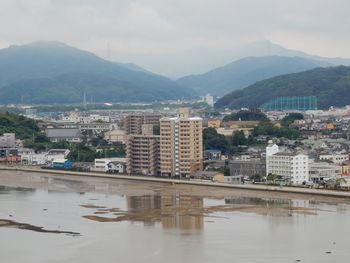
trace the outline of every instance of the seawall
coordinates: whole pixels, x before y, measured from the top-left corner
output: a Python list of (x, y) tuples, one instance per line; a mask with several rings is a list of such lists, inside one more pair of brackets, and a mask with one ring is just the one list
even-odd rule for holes
[(240, 185), (210, 182), (200, 181), (193, 181), (174, 179), (170, 179), (151, 177), (134, 176), (117, 174), (108, 174), (88, 172), (82, 172), (44, 169), (11, 167), (0, 166), (0, 170), (29, 172), (36, 173), (41, 173), (61, 175), (66, 175), (83, 176), (92, 177), (109, 178), (116, 179), (131, 180), (153, 182), (173, 184), (177, 184), (205, 186), (236, 189), (240, 189), (262, 191), (279, 192), (299, 194), (305, 194), (334, 197), (350, 198), (350, 191), (342, 191), (319, 189), (315, 189), (296, 187), (285, 187), (281, 188), (277, 186), (263, 185), (252, 184)]

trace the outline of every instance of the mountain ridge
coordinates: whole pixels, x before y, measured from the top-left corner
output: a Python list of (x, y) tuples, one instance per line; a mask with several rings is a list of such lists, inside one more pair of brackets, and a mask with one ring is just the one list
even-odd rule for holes
[(328, 66), (332, 65), (326, 62), (298, 57), (272, 56), (265, 57), (247, 57), (230, 63), (200, 75), (194, 75), (182, 78), (177, 80), (177, 83), (191, 88), (195, 90), (200, 94), (210, 93), (214, 95), (220, 96), (230, 91), (238, 90), (250, 85), (258, 81), (279, 75), (290, 73), (300, 72), (317, 67), (324, 66)]
[(264, 103), (280, 97), (301, 96), (317, 96), (318, 108), (325, 109), (331, 106), (342, 107), (350, 104), (350, 98), (348, 95), (350, 91), (350, 67), (344, 66), (339, 66), (337, 67), (317, 68), (298, 73), (286, 74), (260, 81), (241, 90), (234, 91), (227, 94), (218, 100), (215, 104), (215, 108), (226, 108), (237, 109), (245, 107), (250, 108), (256, 108), (260, 106)]

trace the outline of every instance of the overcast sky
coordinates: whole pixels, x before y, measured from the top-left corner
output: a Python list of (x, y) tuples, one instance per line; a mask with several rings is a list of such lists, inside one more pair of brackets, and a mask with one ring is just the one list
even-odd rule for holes
[(103, 57), (107, 57), (124, 62), (128, 61), (139, 62), (145, 67), (154, 68), (150, 55), (171, 57), (198, 49), (216, 51), (228, 50), (247, 43), (262, 40), (269, 40), (285, 47), (323, 56), (350, 57), (350, 0), (345, 0), (0, 0), (0, 49), (13, 44), (22, 44), (39, 40), (58, 40), (77, 47), (91, 51)]

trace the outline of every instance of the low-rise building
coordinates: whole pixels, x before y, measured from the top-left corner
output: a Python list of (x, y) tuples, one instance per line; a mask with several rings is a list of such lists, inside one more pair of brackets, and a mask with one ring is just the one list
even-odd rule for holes
[(205, 150), (204, 153), (204, 160), (221, 160), (221, 151), (219, 150)]
[(214, 129), (220, 128), (221, 124), (221, 120), (219, 119), (209, 119), (207, 123), (207, 127), (210, 128), (216, 128)]
[(116, 143), (126, 144), (126, 132), (124, 130), (120, 130), (116, 129), (118, 130), (114, 130), (106, 132), (104, 138), (106, 141)]
[(70, 142), (76, 142), (78, 143), (82, 141), (82, 136), (79, 129), (73, 128), (58, 128), (60, 129), (52, 128), (48, 128), (50, 129), (45, 129), (46, 136), (53, 142), (65, 141)]
[(328, 163), (324, 162), (310, 162), (309, 165), (309, 171), (310, 181), (313, 181), (314, 183), (318, 183), (325, 180), (327, 177), (327, 179), (334, 178), (341, 174), (341, 168), (340, 166), (332, 165)]
[(43, 153), (27, 152), (28, 153), (23, 152), (21, 154), (19, 153), (20, 158), (21, 156), (21, 162), (22, 164), (33, 165), (43, 165), (48, 163), (47, 153)]
[(263, 176), (266, 174), (266, 164), (265, 160), (259, 159), (254, 159), (248, 160), (250, 159), (246, 160), (233, 160), (228, 162), (228, 166), (230, 170), (230, 176), (237, 176), (241, 175), (251, 177), (249, 176), (258, 175), (256, 174)]
[(193, 179), (204, 180), (212, 181), (213, 182), (224, 183), (224, 174), (220, 172), (214, 171), (201, 171), (189, 177)]
[(56, 159), (66, 159), (71, 150), (67, 149), (50, 149), (47, 154), (47, 158), (50, 163)]
[(233, 184), (244, 184), (244, 176), (242, 175), (231, 175), (229, 176), (224, 176), (224, 183)]
[(323, 154), (318, 156), (321, 161), (325, 161), (326, 160), (339, 165), (345, 162), (348, 162), (349, 160), (349, 154)]
[(107, 158), (95, 159), (93, 168), (91, 168), (91, 171), (106, 172), (115, 173), (119, 173), (121, 174), (125, 172), (126, 160), (126, 158), (122, 158), (115, 157), (111, 158)]
[(15, 147), (16, 145), (16, 141), (15, 134), (13, 133), (5, 133), (1, 136), (0, 137), (0, 147)]

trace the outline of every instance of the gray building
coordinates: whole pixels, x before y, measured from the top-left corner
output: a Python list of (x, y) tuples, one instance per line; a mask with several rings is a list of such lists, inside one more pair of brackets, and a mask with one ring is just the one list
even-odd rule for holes
[(81, 142), (82, 140), (82, 136), (79, 129), (73, 128), (65, 129), (47, 128), (49, 129), (45, 129), (45, 133), (48, 138), (53, 142), (63, 141), (72, 142)]
[(265, 176), (266, 172), (266, 164), (265, 160), (251, 160), (247, 161), (236, 160), (232, 161), (229, 161), (228, 165), (230, 169), (230, 175), (233, 176), (239, 175), (248, 176), (252, 176), (256, 174), (258, 174), (262, 176)]

